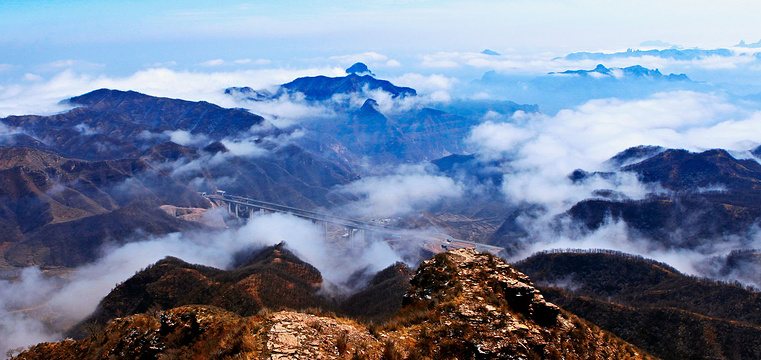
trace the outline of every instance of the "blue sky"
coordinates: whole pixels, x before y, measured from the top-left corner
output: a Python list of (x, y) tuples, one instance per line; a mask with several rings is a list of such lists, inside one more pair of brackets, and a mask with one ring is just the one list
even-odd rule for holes
[(721, 2), (655, 1), (622, 2), (602, 0), (415, 1), (409, 0), (361, 1), (137, 1), (10, 1), (0, 3), (0, 44), (4, 49), (0, 63), (25, 66), (69, 59), (105, 65), (108, 73), (128, 72), (157, 63), (174, 62), (187, 67), (212, 59), (264, 58), (288, 62), (295, 60), (372, 51), (396, 57), (410, 57), (442, 51), (479, 51), (489, 47), (503, 53), (551, 51), (559, 53), (581, 50), (622, 49), (636, 46), (643, 41), (658, 39), (688, 47), (712, 47), (729, 46), (743, 39), (752, 43), (761, 37), (761, 26), (755, 17), (761, 10), (758, 2), (744, 1)]
[[(222, 88), (243, 85), (267, 86), (290, 80), (295, 76), (321, 74), (338, 75), (354, 61), (365, 61), (376, 74), (425, 91), (425, 86), (441, 85), (433, 91), (446, 90), (479, 78), (487, 71), (533, 75), (570, 69), (594, 68), (595, 62), (569, 62), (552, 60), (575, 51), (617, 51), (639, 47), (643, 41), (660, 40), (687, 48), (717, 48), (761, 40), (761, 23), (755, 18), (761, 11), (761, 3), (743, 0), (718, 2), (675, 0), (645, 0), (634, 2), (603, 0), (497, 0), (461, 1), (456, 0), (306, 1), (173, 1), (113, 0), (28, 1), (8, 0), (0, 2), (0, 116), (26, 110), (33, 106), (32, 94), (50, 104), (98, 86), (140, 90), (157, 95), (202, 99), (208, 92), (190, 92), (185, 81), (192, 78), (201, 86)], [(639, 64), (667, 72), (686, 72), (691, 78), (706, 81), (722, 80), (761, 83), (759, 60), (747, 56), (677, 63), (652, 59), (636, 59), (605, 65), (624, 66)], [(488, 58), (477, 53), (488, 47), (504, 56)], [(24, 101), (30, 106), (15, 106)]]

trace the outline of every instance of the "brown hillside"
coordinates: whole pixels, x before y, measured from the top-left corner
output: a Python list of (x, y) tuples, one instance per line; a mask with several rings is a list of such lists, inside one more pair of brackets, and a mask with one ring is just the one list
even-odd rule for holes
[[(65, 158), (51, 151), (16, 147), (0, 147), (0, 223), (2, 254), (10, 264), (20, 266), (38, 265), (43, 266), (75, 266), (94, 259), (99, 246), (106, 241), (124, 241), (138, 229), (150, 234), (162, 234), (198, 226), (157, 213), (157, 205), (168, 204), (185, 207), (209, 207), (209, 202), (187, 186), (158, 171), (145, 161), (133, 159), (110, 161), (89, 161)], [(137, 201), (144, 205), (133, 205)]]
[(515, 265), (545, 287), (546, 296), (566, 309), (590, 321), (639, 347), (665, 359), (761, 359), (761, 347), (754, 345), (761, 334), (761, 294), (737, 285), (711, 282), (684, 275), (667, 265), (639, 257), (613, 252), (580, 252), (576, 253), (540, 253)]
[[(40, 344), (19, 355), (16, 359), (103, 359), (111, 357), (126, 359), (221, 359), (247, 358), (268, 359), (581, 359), (647, 359), (652, 358), (636, 348), (545, 301), (526, 276), (514, 270), (501, 259), (469, 250), (461, 249), (438, 255), (420, 266), (411, 282), (412, 288), (405, 298), (405, 306), (398, 315), (383, 324), (369, 328), (345, 319), (285, 311), (276, 313), (263, 312), (244, 318), (214, 307), (204, 306), (188, 306), (113, 319), (105, 329), (82, 340)], [(211, 270), (197, 268), (188, 270), (198, 274)]]
[(74, 267), (96, 260), (100, 255), (101, 247), (107, 243), (122, 244), (135, 239), (137, 234), (161, 235), (186, 230), (202, 228), (199, 224), (185, 221), (170, 215), (149, 203), (136, 202), (111, 212), (56, 224), (49, 224), (37, 231), (28, 235), (25, 241), (15, 244), (7, 250), (4, 255), (7, 262), (15, 266)]
[(233, 270), (223, 270), (197, 265), (193, 265), (176, 258), (169, 257), (145, 269), (118, 286), (102, 300), (94, 314), (73, 331), (72, 335), (79, 337), (86, 331), (101, 327), (114, 318), (141, 313), (151, 310), (162, 310), (190, 304), (202, 304), (220, 307), (243, 316), (255, 314), (263, 308), (280, 309), (284, 308), (299, 309), (322, 306), (325, 301), (316, 294), (322, 282), (321, 274), (315, 268), (299, 259), (281, 244), (260, 250)]

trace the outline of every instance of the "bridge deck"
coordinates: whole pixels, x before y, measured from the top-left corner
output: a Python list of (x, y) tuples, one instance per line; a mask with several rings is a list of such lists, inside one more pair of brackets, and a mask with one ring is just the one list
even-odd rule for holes
[(220, 195), (213, 194), (209, 195), (204, 195), (207, 199), (212, 200), (275, 212), (290, 214), (301, 218), (333, 224), (348, 228), (356, 229), (385, 234), (400, 238), (411, 236), (414, 232), (414, 236), (430, 242), (438, 243), (443, 250), (450, 248), (473, 248), (479, 251), (484, 251), (496, 254), (504, 251), (504, 248), (460, 239), (455, 239), (444, 234), (429, 235), (417, 233), (412, 230), (390, 228), (385, 226), (380, 226), (369, 222), (308, 210), (292, 207), (285, 205), (262, 201), (238, 196), (228, 195)]

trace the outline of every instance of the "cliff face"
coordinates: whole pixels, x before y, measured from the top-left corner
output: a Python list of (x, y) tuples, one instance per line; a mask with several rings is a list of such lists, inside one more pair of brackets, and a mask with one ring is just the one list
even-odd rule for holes
[(438, 255), (422, 264), (411, 281), (413, 288), (406, 297), (407, 306), (394, 318), (385, 324), (389, 337), (397, 338), (413, 354), (435, 359), (492, 359), (563, 358), (567, 359), (584, 358), (649, 358), (640, 351), (546, 301), (527, 276), (515, 270), (501, 259), (487, 254), (461, 249)]
[(405, 306), (398, 314), (382, 324), (369, 326), (333, 315), (325, 316), (288, 311), (270, 313), (265, 311), (249, 317), (241, 317), (212, 306), (186, 306), (163, 311), (156, 311), (113, 320), (105, 329), (82, 340), (40, 344), (19, 355), (17, 359), (99, 359), (113, 356), (124, 359), (201, 359), (220, 358), (297, 359), (521, 359), (537, 358), (592, 359), (637, 359), (650, 357), (634, 347), (545, 301), (527, 277), (496, 257), (463, 249), (438, 255), (421, 265), (410, 282), (412, 287), (405, 297)]

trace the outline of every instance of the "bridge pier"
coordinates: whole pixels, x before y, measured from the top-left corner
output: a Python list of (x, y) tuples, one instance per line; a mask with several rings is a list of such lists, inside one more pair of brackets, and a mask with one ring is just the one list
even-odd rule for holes
[(348, 230), (349, 235), (349, 239), (351, 247), (353, 247), (356, 239), (364, 243), (365, 239), (365, 230), (363, 229), (354, 228), (350, 227), (345, 228)]
[[(350, 246), (354, 247), (354, 240), (366, 242), (366, 230), (376, 234), (386, 234), (396, 238), (409, 237), (408, 232), (400, 229), (391, 229), (378, 224), (321, 213), (309, 210), (299, 209), (284, 205), (250, 199), (231, 195), (226, 195), (223, 191), (215, 195), (203, 195), (218, 207), (226, 206), (230, 215), (240, 219), (241, 215), (251, 218), (257, 212), (269, 212), (290, 214), (297, 217), (312, 220), (314, 225), (321, 221), (326, 243), (329, 237), (330, 224), (346, 230), (340, 237), (348, 236)], [(439, 236), (430, 236), (430, 240), (452, 248), (470, 247), (495, 254), (500, 252), (504, 253), (504, 248), (462, 240), (457, 240), (445, 235)]]

